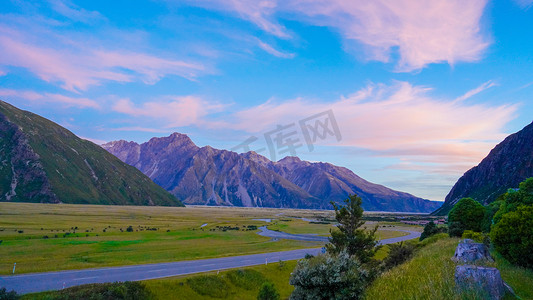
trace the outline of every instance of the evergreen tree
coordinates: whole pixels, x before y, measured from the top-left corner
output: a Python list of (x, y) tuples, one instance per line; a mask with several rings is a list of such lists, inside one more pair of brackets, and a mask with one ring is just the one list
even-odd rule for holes
[(362, 220), (363, 213), (362, 204), (362, 199), (356, 195), (350, 195), (345, 201), (345, 206), (339, 206), (335, 203), (331, 202), (335, 209), (336, 220), (339, 224), (336, 229), (330, 231), (331, 236), (329, 242), (326, 246), (327, 251), (332, 254), (338, 254), (344, 250), (351, 256), (355, 256), (361, 263), (368, 263), (373, 257), (378, 248), (375, 234), (378, 228), (377, 224), (373, 229), (368, 231), (361, 227), (366, 223)]

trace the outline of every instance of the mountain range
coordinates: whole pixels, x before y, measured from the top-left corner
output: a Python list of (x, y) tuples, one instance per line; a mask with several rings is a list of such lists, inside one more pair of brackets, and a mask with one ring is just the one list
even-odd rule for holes
[(95, 204), (184, 206), (179, 200), (159, 186), (137, 169), (126, 164), (97, 145), (91, 142), (78, 137), (66, 129), (51, 121), (30, 112), (24, 111), (0, 100), (0, 201), (21, 202)]
[(180, 199), (186, 204), (258, 207), (332, 209), (330, 201), (340, 203), (351, 194), (358, 194), (363, 200), (363, 209), (372, 211), (430, 212), (438, 208), (442, 203), (422, 199), (407, 193), (396, 191), (383, 186), (366, 181), (346, 168), (333, 165), (329, 163), (303, 161), (296, 157), (288, 157), (274, 162), (252, 151), (241, 154), (229, 151), (216, 149), (209, 146), (197, 147), (187, 135), (174, 133), (167, 137), (153, 138), (142, 144), (121, 140), (107, 143), (101, 146), (126, 163), (137, 168), (152, 179), (156, 183)]
[(466, 172), (457, 182), (446, 197), (444, 205), (433, 214), (446, 215), (457, 201), (465, 197), (470, 197), (485, 205), (491, 203), (510, 188), (518, 188), (519, 183), (530, 177), (533, 177), (533, 122), (518, 132), (509, 136), (491, 150), (487, 157), (482, 160), (479, 164)]

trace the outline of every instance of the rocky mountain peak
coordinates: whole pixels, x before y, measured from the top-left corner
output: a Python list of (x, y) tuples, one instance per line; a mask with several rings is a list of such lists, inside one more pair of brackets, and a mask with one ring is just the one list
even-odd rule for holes
[(434, 214), (447, 214), (456, 202), (464, 197), (471, 197), (477, 201), (485, 205), (492, 202), (499, 196), (504, 193), (510, 188), (516, 188), (521, 181), (533, 176), (533, 122), (518, 132), (510, 135), (492, 149), (486, 158), (485, 158), (476, 166), (466, 172), (457, 182), (446, 197), (444, 205)]
[(156, 138), (140, 145), (140, 153), (134, 147), (126, 155), (117, 149), (108, 150), (121, 158), (125, 158), (125, 162), (136, 167), (166, 189), (183, 200), (187, 204), (272, 207), (321, 208), (331, 209), (330, 201), (341, 202), (350, 194), (356, 193), (363, 198), (363, 206), (368, 210), (430, 212), (440, 204), (421, 199), (406, 193), (399, 192), (365, 181), (347, 169), (324, 163), (314, 163), (303, 161), (297, 157), (286, 157), (275, 163), (264, 156), (252, 151), (240, 154), (231, 151), (216, 149), (209, 146), (198, 147), (185, 135), (175, 133), (168, 137)]

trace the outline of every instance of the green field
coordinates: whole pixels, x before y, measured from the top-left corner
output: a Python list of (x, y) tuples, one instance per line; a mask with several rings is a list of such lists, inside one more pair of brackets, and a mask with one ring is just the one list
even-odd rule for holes
[[(315, 224), (301, 220), (302, 217), (317, 220), (331, 219), (334, 215), (331, 211), (209, 207), (162, 207), (35, 204), (23, 203), (0, 203), (0, 274), (10, 274), (14, 263), (17, 263), (16, 274), (24, 273), (163, 262), (229, 256), (315, 247), (322, 246), (318, 243), (287, 240), (272, 241), (268, 238), (257, 235), (255, 228), (269, 224), (269, 228), (294, 233), (328, 234), (332, 224)], [(387, 231), (379, 231), (382, 238), (404, 235), (403, 232)], [(272, 219), (271, 223), (258, 220), (263, 218)], [(132, 232), (126, 231), (130, 225)]]

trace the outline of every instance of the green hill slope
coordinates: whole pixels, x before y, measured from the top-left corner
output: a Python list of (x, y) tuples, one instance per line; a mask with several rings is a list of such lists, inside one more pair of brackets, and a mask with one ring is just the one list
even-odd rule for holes
[(182, 206), (183, 204), (176, 198), (157, 185), (135, 168), (124, 163), (96, 144), (79, 138), (68, 130), (50, 121), (35, 114), (21, 110), (0, 100), (0, 201), (23, 202), (104, 204), (127, 205), (153, 205)]

